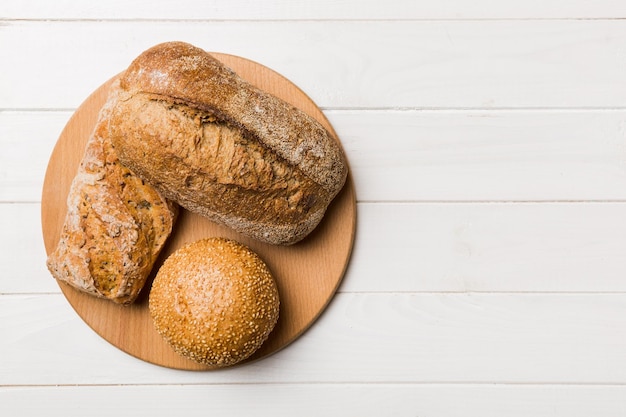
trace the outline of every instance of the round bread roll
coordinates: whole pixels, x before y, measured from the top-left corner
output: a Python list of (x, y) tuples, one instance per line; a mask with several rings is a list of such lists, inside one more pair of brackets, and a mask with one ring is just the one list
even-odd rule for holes
[(158, 271), (149, 294), (149, 310), (156, 329), (179, 354), (196, 362), (217, 367), (233, 365), (249, 357), (262, 345), (276, 324), (279, 313), (279, 297), (276, 284), (266, 264), (251, 250), (238, 242), (222, 238), (207, 238), (186, 245), (169, 256)]

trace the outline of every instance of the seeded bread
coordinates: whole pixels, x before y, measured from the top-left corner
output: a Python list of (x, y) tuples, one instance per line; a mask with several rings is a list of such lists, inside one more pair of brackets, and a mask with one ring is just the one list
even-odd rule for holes
[(111, 109), (119, 90), (119, 85), (114, 85), (106, 105), (99, 114), (97, 123), (89, 139), (78, 171), (72, 182), (67, 200), (67, 212), (58, 244), (47, 260), (47, 266), (54, 277), (84, 292), (122, 304), (128, 304), (135, 300), (145, 283), (155, 261), (172, 230), (178, 207), (167, 200), (152, 187), (121, 164), (109, 138), (108, 127)]
[(166, 196), (186, 208), (255, 238), (274, 244), (292, 244), (304, 238), (318, 225), (331, 201), (344, 185), (347, 174), (347, 164), (342, 150), (335, 138), (319, 122), (293, 106), (249, 84), (205, 51), (185, 43), (169, 42), (149, 49), (136, 58), (122, 75), (120, 99), (112, 111), (110, 135), (121, 161)]
[(263, 344), (278, 320), (280, 300), (276, 284), (267, 266), (256, 253), (238, 242), (221, 238), (207, 238), (190, 243), (179, 249), (167, 258), (156, 275), (149, 296), (149, 310), (156, 329), (178, 354), (196, 362), (215, 367), (231, 366), (248, 358)]

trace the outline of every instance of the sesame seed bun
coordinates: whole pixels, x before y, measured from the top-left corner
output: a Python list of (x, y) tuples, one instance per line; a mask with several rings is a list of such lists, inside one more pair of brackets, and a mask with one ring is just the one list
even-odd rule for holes
[(266, 264), (250, 249), (236, 241), (220, 238), (208, 238), (191, 243), (179, 249), (167, 258), (155, 277), (149, 296), (149, 310), (156, 329), (179, 354), (196, 362), (217, 367), (233, 365), (249, 357), (262, 345), (276, 324), (279, 312), (279, 298), (276, 284)]

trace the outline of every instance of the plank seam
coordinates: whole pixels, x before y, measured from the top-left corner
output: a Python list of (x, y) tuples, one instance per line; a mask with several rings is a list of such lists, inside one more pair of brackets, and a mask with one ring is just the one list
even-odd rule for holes
[(504, 22), (533, 21), (563, 22), (572, 21), (621, 21), (626, 20), (626, 16), (598, 16), (596, 17), (497, 17), (475, 18), (353, 18), (259, 18), (252, 19), (230, 18), (209, 19), (177, 18), (54, 18), (34, 18), (0, 17), (0, 24), (13, 23), (128, 23), (278, 23), (282, 22), (307, 23), (336, 23), (349, 22), (354, 23), (361, 22), (365, 23), (374, 22), (386, 23), (391, 22), (493, 22), (500, 21)]
[(543, 382), (505, 381), (439, 381), (435, 382), (423, 381), (347, 381), (280, 381), (208, 382), (162, 383), (110, 383), (96, 384), (92, 383), (84, 384), (79, 383), (53, 384), (0, 384), (0, 389), (7, 388), (55, 388), (64, 387), (69, 388), (110, 387), (169, 387), (174, 386), (179, 387), (184, 386), (188, 387), (221, 386), (258, 386), (263, 385), (267, 386), (292, 385), (318, 385), (337, 386), (341, 385), (364, 386), (419, 386), (446, 387), (455, 386), (459, 387), (480, 386), (505, 387), (578, 387), (582, 388), (589, 387), (600, 387), (611, 388), (626, 387), (626, 382), (565, 382), (551, 381)]

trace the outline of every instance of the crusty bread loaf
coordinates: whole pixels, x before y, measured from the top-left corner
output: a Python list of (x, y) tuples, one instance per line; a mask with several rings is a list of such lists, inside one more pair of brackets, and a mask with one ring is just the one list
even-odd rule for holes
[(72, 182), (67, 200), (67, 212), (58, 244), (47, 260), (47, 266), (54, 277), (82, 291), (123, 304), (134, 301), (142, 288), (162, 247), (170, 234), (177, 212), (177, 206), (164, 198), (153, 188), (120, 163), (108, 135), (108, 126), (111, 109), (120, 86), (114, 84), (107, 103), (100, 112), (97, 123), (89, 139), (78, 171)]
[(331, 201), (343, 187), (347, 174), (347, 164), (342, 150), (336, 139), (317, 121), (297, 108), (249, 84), (205, 51), (185, 43), (172, 42), (158, 45), (142, 53), (121, 76), (121, 98), (113, 109), (110, 129), (112, 140), (122, 162), (164, 194), (184, 207), (250, 236), (273, 244), (292, 244), (302, 239), (318, 225)]
[(278, 320), (280, 300), (276, 284), (267, 266), (256, 253), (238, 242), (221, 238), (207, 238), (187, 244), (168, 257), (160, 268), (153, 282), (149, 297), (149, 311), (156, 329), (178, 354), (196, 362), (217, 367), (233, 365), (249, 357), (263, 344)]

